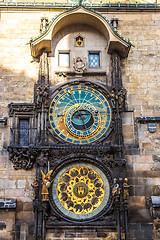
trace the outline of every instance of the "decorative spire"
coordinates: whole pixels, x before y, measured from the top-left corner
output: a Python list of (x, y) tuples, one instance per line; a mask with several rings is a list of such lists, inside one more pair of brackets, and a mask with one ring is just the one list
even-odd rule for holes
[(79, 5), (82, 5), (83, 0), (79, 0)]
[(114, 30), (117, 30), (118, 24), (118, 18), (114, 17), (111, 19), (111, 23), (114, 28)]

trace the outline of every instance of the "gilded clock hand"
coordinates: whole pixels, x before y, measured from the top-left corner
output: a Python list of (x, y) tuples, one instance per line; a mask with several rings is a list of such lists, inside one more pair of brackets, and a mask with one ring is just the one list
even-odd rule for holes
[(79, 110), (77, 110), (80, 117), (86, 130), (87, 130), (87, 128), (85, 124), (82, 116)]
[(74, 103), (74, 107), (77, 108), (79, 107), (79, 105), (76, 101), (71, 91), (68, 91), (68, 92), (71, 96)]
[[(91, 115), (88, 113), (81, 113), (82, 117), (84, 115)], [(57, 118), (58, 117), (64, 116), (64, 114), (57, 114)]]
[[(74, 102), (74, 107), (77, 108), (80, 106), (78, 105), (80, 104), (76, 103), (74, 96), (73, 96), (71, 91), (68, 91), (68, 92), (71, 96)], [(87, 130), (87, 128), (85, 124), (81, 114), (79, 110), (77, 109), (78, 112), (81, 119), (86, 130)]]
[(80, 111), (78, 110), (80, 109), (77, 109), (78, 115), (79, 115), (84, 127), (85, 127), (86, 131), (87, 129), (85, 122), (84, 124), (84, 119), (83, 118)]
[[(81, 113), (82, 117), (84, 115), (85, 116), (86, 115), (90, 115), (90, 113)], [(78, 111), (78, 110), (77, 109), (77, 111)]]

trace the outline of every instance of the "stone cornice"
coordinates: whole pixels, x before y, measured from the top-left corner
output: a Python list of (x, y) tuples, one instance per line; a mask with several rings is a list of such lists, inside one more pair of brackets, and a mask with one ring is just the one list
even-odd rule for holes
[(10, 103), (11, 104), (8, 104), (9, 111), (9, 115), (11, 118), (14, 114), (27, 113), (32, 114), (34, 110), (34, 104), (32, 103)]
[[(33, 166), (36, 162), (41, 165), (43, 165), (47, 164), (48, 159), (51, 163), (53, 161), (59, 163), (62, 159), (64, 160), (68, 158), (81, 157), (89, 157), (87, 158), (95, 157), (93, 158), (100, 162), (102, 161), (111, 166), (122, 166), (126, 164), (126, 163), (125, 159), (119, 158), (114, 161), (109, 158), (111, 160), (107, 160), (106, 156), (110, 156), (107, 154), (112, 154), (119, 151), (120, 150), (122, 146), (116, 145), (112, 145), (109, 143), (106, 145), (86, 145), (88, 146), (72, 145), (64, 144), (48, 146), (37, 146), (31, 145), (26, 147), (18, 146), (12, 146), (14, 145), (8, 146), (9, 159), (13, 164), (14, 169), (16, 170), (21, 169), (28, 170), (33, 168)], [(44, 155), (48, 156), (45, 160)], [(43, 156), (41, 159), (41, 152)], [(50, 161), (48, 158), (49, 155)]]
[(138, 117), (135, 119), (139, 122), (144, 122), (142, 123), (147, 122), (160, 122), (160, 117)]
[[(117, 1), (117, 4), (116, 2), (114, 3), (108, 2), (110, 3), (97, 3), (85, 4), (86, 7), (91, 8), (97, 9), (100, 11), (114, 11), (118, 10), (125, 11), (137, 11), (141, 10), (146, 11), (160, 10), (160, 4), (152, 3), (137, 3), (139, 2), (133, 3), (121, 3)], [(16, 2), (4, 1), (6, 2), (0, 2), (0, 8), (11, 8), (38, 9), (66, 9), (71, 8), (76, 5), (72, 3), (67, 3), (43, 2), (38, 2), (34, 1), (32, 2), (28, 2), (24, 1)]]

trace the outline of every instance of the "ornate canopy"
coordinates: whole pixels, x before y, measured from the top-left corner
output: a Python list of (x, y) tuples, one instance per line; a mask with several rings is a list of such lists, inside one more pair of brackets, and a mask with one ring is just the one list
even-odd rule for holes
[(34, 57), (40, 56), (42, 51), (44, 48), (46, 52), (51, 52), (51, 44), (52, 38), (54, 41), (54, 38), (55, 34), (63, 28), (69, 25), (78, 24), (86, 24), (96, 28), (99, 31), (105, 36), (107, 43), (107, 53), (111, 54), (114, 50), (115, 51), (119, 52), (119, 55), (123, 58), (127, 57), (128, 54), (131, 46), (132, 45), (130, 41), (125, 39), (118, 34), (117, 32), (107, 19), (99, 13), (82, 5), (80, 5), (75, 7), (64, 12), (52, 19), (48, 27), (41, 35), (30, 41), (31, 51), (31, 55)]

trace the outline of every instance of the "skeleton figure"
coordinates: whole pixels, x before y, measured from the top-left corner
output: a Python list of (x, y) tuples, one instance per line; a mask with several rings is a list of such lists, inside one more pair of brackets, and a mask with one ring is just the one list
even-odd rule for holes
[(52, 175), (53, 170), (51, 170), (45, 175), (41, 169), (42, 177), (42, 194), (41, 192), (42, 196), (42, 201), (48, 201), (49, 199), (49, 195), (48, 188), (49, 188), (51, 184), (50, 179), (51, 173)]

